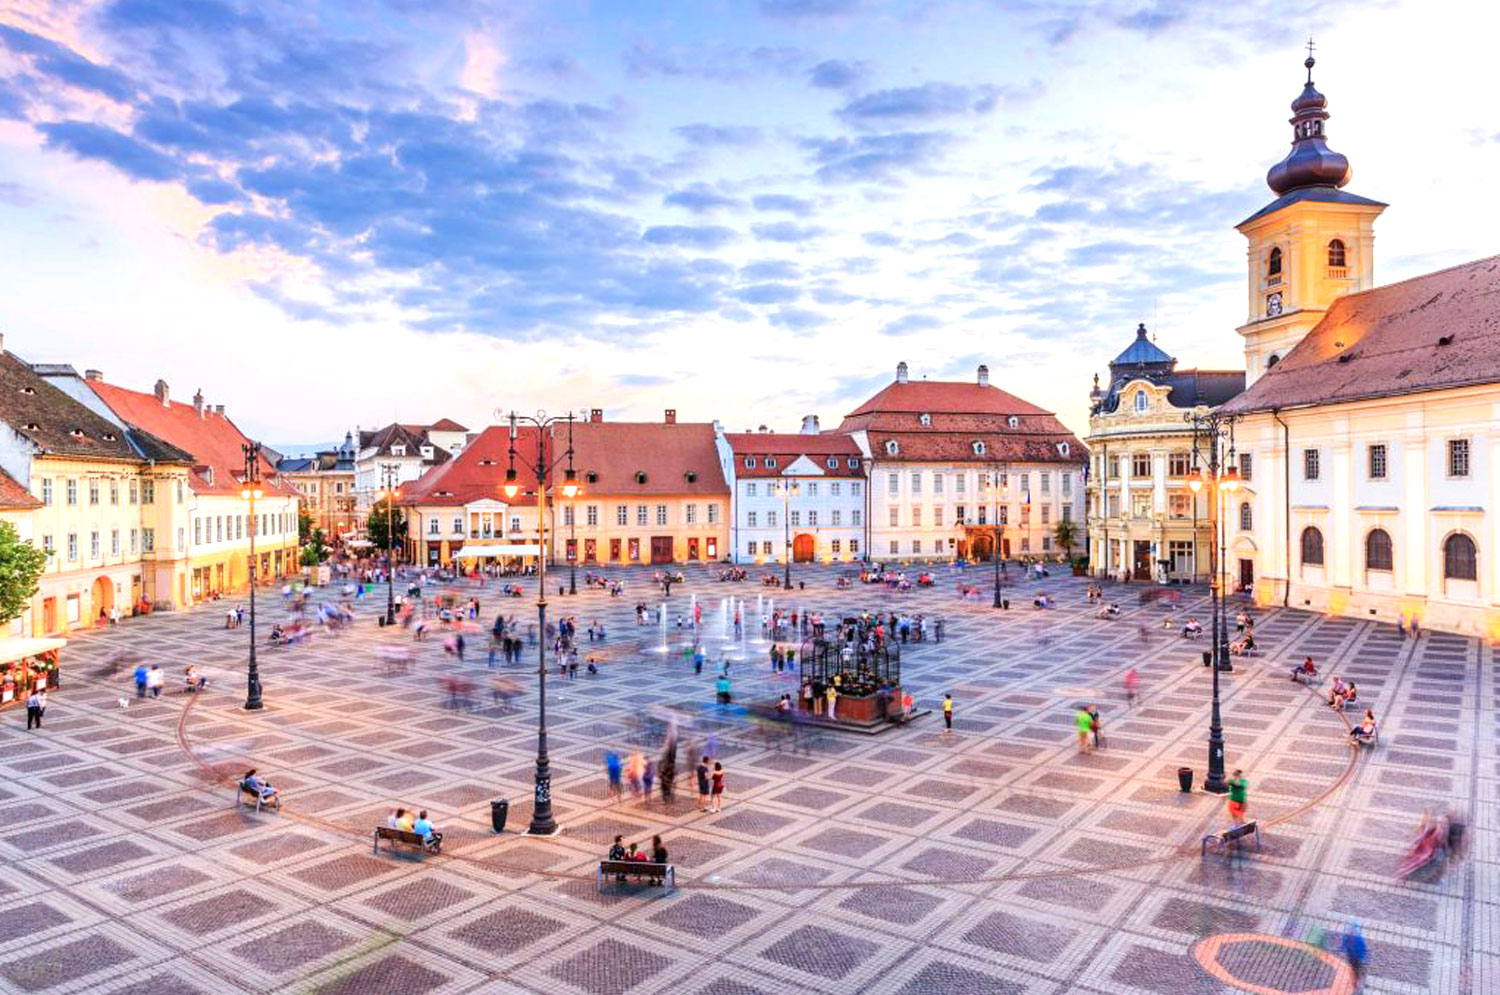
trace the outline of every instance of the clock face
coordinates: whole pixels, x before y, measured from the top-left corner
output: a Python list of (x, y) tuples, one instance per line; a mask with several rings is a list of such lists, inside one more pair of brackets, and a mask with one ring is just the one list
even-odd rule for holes
[(1267, 316), (1276, 316), (1282, 313), (1282, 295), (1279, 291), (1268, 295), (1266, 301), (1266, 312)]

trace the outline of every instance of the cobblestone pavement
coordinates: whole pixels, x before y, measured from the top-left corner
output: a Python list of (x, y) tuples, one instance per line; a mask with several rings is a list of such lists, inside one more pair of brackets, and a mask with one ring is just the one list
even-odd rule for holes
[[(1263, 850), (1234, 865), (1197, 855), (1200, 836), (1225, 824), (1221, 797), (1177, 791), (1177, 767), (1205, 768), (1210, 673), (1197, 659), (1207, 640), (1189, 643), (1159, 628), (1163, 616), (1208, 618), (1200, 590), (1176, 608), (1138, 607), (1136, 586), (1111, 589), (1127, 610), (1122, 621), (1096, 620), (1082, 602), (1082, 579), (1049, 578), (1058, 609), (1031, 610), (1032, 583), (1011, 585), (1012, 611), (958, 601), (947, 568), (936, 588), (897, 595), (867, 586), (839, 592), (828, 568), (803, 568), (789, 604), (827, 610), (896, 607), (945, 619), (946, 641), (907, 646), (902, 669), (920, 704), (932, 708), (951, 689), (959, 707), (951, 735), (936, 714), (877, 736), (829, 732), (797, 749), (724, 726), (713, 734), (729, 775), (723, 814), (698, 812), (690, 767), (710, 730), (701, 707), (713, 698), (713, 667), (696, 677), (677, 651), (676, 613), (701, 598), (710, 652), (720, 655), (720, 598), (788, 595), (698, 571), (670, 597), (667, 653), (658, 628), (634, 624), (635, 601), (661, 601), (646, 573), (625, 571), (625, 597), (590, 592), (551, 601), (555, 609), (608, 625), (603, 674), (547, 682), (555, 806), (564, 831), (554, 840), (527, 839), (537, 711), (534, 664), (502, 668), (525, 686), (516, 711), (446, 709), (440, 677), (458, 670), (487, 683), (483, 633), (471, 635), (466, 664), (445, 660), (440, 634), (420, 644), (373, 621), (385, 598), (365, 599), (353, 631), (294, 649), (261, 650), (267, 710), (242, 712), (245, 629), (226, 631), (220, 606), (144, 619), (71, 641), (42, 733), (28, 733), (15, 709), (0, 720), (0, 884), (8, 942), (0, 956), (0, 991), (180, 994), (250, 992), (768, 995), (812, 992), (1193, 995), (1235, 991), (1345, 991), (1335, 967), (1298, 941), (1358, 918), (1372, 950), (1364, 991), (1470, 993), (1498, 991), (1493, 649), (1438, 632), (1407, 642), (1389, 627), (1286, 610), (1257, 612), (1264, 654), (1223, 677), (1229, 762), (1251, 777), (1251, 813), (1266, 825)], [(641, 717), (665, 707), (683, 716), (678, 802), (671, 808), (608, 799), (601, 753), (636, 746)], [(1472, 814), (1472, 856), (1438, 882), (1395, 884), (1392, 874), (1421, 812), (1456, 803)], [(1342, 719), (1286, 676), (1303, 655), (1354, 679), (1384, 722), (1381, 746), (1354, 755)], [(598, 893), (594, 865), (616, 832), (643, 843), (661, 832), (679, 872), (677, 891), (630, 885)], [(371, 851), (371, 830), (394, 804), (429, 808), (448, 835), (441, 857)], [(214, 783), (203, 767), (255, 764), (283, 790), (282, 813), (235, 810), (227, 782)], [(161, 700), (135, 701), (126, 676), (100, 677), (101, 663), (125, 649), (161, 663), (171, 677)], [(782, 688), (768, 673), (765, 644), (734, 648), (738, 700), (773, 700)], [(1102, 703), (1107, 749), (1078, 756), (1071, 714), (1086, 699)], [(483, 590), (484, 609), (534, 617), (534, 583), (526, 600)], [(383, 673), (381, 647), (415, 647), (418, 664), (407, 677)], [(174, 686), (186, 662), (197, 662), (213, 681), (196, 699)], [(1118, 688), (1129, 666), (1139, 666), (1143, 699), (1129, 711)], [(1217, 962), (1245, 988), (1214, 980), (1195, 955), (1218, 943)], [(489, 799), (513, 800), (506, 834), (489, 832)], [(263, 598), (262, 633), (282, 607)]]

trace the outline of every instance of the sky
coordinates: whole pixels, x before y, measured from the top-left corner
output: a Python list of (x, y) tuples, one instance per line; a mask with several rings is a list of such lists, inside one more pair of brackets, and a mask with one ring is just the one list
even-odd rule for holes
[(1500, 173), (1500, 114), (1492, 98), (1493, 8), (1454, 0), (1197, 3), (1186, 0), (718, 0), (630, 2), (455, 0), (0, 0), (0, 325), (6, 348), (32, 362), (70, 362), (142, 391), (161, 378), (184, 400), (200, 389), (250, 434), (281, 444), (335, 441), (352, 427), (453, 418), (477, 430), (501, 412), (603, 408), (610, 419), (663, 417), (795, 430), (806, 413), (830, 428), (908, 362), (913, 378), (969, 380), (984, 362), (995, 384), (1057, 413), (1082, 436), (1090, 381), (1145, 323), (1184, 366), (1242, 366), (1237, 326), (1246, 319), (1245, 242), (1232, 226), (1272, 199), (1264, 172), (1286, 153), (1308, 36), (1315, 38), (1317, 87), (1329, 97), (1328, 143), (1354, 164), (1349, 190), (1391, 204), (1377, 225), (1376, 281), (1388, 282), (1500, 251), (1500, 204), (1488, 179)]

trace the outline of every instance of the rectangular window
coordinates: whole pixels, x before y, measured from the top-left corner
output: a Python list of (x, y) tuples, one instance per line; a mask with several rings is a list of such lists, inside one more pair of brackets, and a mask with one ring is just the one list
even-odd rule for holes
[(896, 497), (899, 493), (899, 475), (895, 472), (887, 472), (888, 494), (891, 497)]
[(913, 540), (912, 545), (912, 551), (913, 555), (921, 553), (922, 544), (921, 540)]
[(596, 527), (599, 521), (599, 507), (596, 505), (588, 505), (586, 508), (586, 525), (591, 528)]
[(798, 510), (790, 510), (790, 527), (800, 527), (801, 523), (801, 512)]
[(224, 520), (222, 516), (215, 516), (215, 541), (220, 542), (224, 541)]
[(1191, 471), (1191, 453), (1186, 451), (1174, 451), (1169, 454), (1168, 461), (1168, 472), (1170, 477), (1187, 477)]
[(1029, 536), (1022, 536), (1020, 543), (1020, 548), (1022, 552), (1030, 552), (1030, 540)]
[(666, 526), (668, 523), (668, 506), (664, 504), (660, 504), (656, 506), (656, 524), (659, 526)]
[(1169, 495), (1169, 513), (1172, 518), (1189, 518), (1192, 513), (1192, 500), (1189, 494), (1173, 493)]
[(143, 480), (141, 483), (141, 504), (150, 504), (154, 503), (154, 481), (150, 480)]
[[(989, 510), (987, 506), (981, 505), (978, 509), (977, 524), (984, 525), (988, 524), (988, 514)], [(1003, 512), (1003, 508), (999, 509)]]
[(830, 494), (834, 497), (839, 497), (841, 494), (841, 488), (842, 486), (840, 482), (830, 482)]
[(76, 561), (78, 557), (78, 541), (76, 533), (69, 533), (67, 537), (67, 559), (70, 561)]
[(899, 543), (896, 539), (889, 542), (889, 551), (890, 555), (897, 555), (899, 552)]
[(933, 510), (933, 527), (943, 527), (943, 506), (935, 506)]
[(119, 488), (118, 481), (112, 478), (109, 482), (109, 488), (110, 504), (116, 507), (119, 503)]
[[(175, 483), (176, 495), (176, 503), (181, 505), (184, 501), (184, 486), (182, 480), (178, 479)], [(112, 490), (112, 503), (117, 503), (116, 499), (116, 494)], [(338, 487), (339, 493), (342, 493), (342, 483)]]
[(939, 495), (944, 493), (944, 484), (945, 474), (936, 471), (933, 476), (933, 494)]
[(757, 483), (752, 481), (745, 484), (745, 497), (756, 497), (758, 488)]
[(143, 528), (141, 537), (142, 547), (142, 552), (154, 552), (154, 528)]
[(53, 502), (53, 483), (51, 478), (42, 478), (41, 483), (41, 499), (44, 505), (51, 506)]
[(129, 483), (129, 505), (136, 505), (138, 502), (139, 481), (132, 479)]
[(78, 498), (77, 483), (76, 479), (70, 478), (66, 480), (66, 504), (70, 506), (76, 506), (78, 502)]
[(1109, 479), (1118, 479), (1120, 474), (1119, 467), (1119, 458), (1116, 456), (1109, 456), (1107, 462), (1107, 475)]
[(1368, 447), (1368, 475), (1371, 479), (1382, 480), (1387, 478), (1387, 446), (1383, 444), (1373, 444)]
[(842, 517), (841, 510), (837, 509), (831, 510), (831, 525), (838, 526), (842, 524)]
[(575, 526), (575, 520), (574, 507), (570, 504), (563, 507), (563, 527)]
[(1040, 493), (1043, 495), (1049, 495), (1050, 491), (1051, 473), (1043, 471), (1040, 475)]
[(119, 529), (111, 529), (111, 556), (119, 556), (121, 552), (121, 541)]
[(912, 527), (921, 527), (922, 521), (922, 510), (921, 506), (914, 506), (911, 510), (911, 521)]
[(98, 478), (90, 478), (88, 481), (89, 506), (97, 506), (100, 502), (100, 488)]
[(1041, 523), (1044, 525), (1048, 524), (1050, 520), (1050, 506), (1045, 504), (1041, 506)]
[(966, 513), (967, 509), (965, 505), (956, 505), (955, 525), (963, 525), (967, 522), (967, 517)]
[(685, 507), (685, 516), (684, 518), (685, 524), (692, 525), (697, 523), (697, 504), (687, 504)]
[(746, 526), (752, 528), (757, 527), (757, 522), (758, 516), (756, 511), (748, 511), (746, 514)]
[(998, 508), (999, 514), (999, 520), (998, 524), (1003, 525), (1009, 524), (1008, 519), (1008, 506), (1003, 505)]
[(857, 481), (851, 483), (851, 496), (858, 497), (862, 495), (862, 482)]
[(966, 472), (960, 472), (955, 475), (955, 492), (959, 495), (964, 495), (966, 492), (966, 484), (967, 476)]
[[(1029, 473), (1023, 473), (1019, 475), (1019, 489), (1021, 493), (1026, 494), (1030, 492), (1029, 481), (1030, 476)], [(1006, 484), (1002, 478), (1002, 488)]]
[(1131, 457), (1131, 477), (1136, 478), (1145, 478), (1151, 476), (1151, 456), (1146, 453), (1133, 453)]
[(889, 526), (894, 527), (899, 526), (899, 506), (893, 506), (889, 508)]
[(177, 547), (180, 551), (185, 545), (185, 527), (178, 527), (177, 532)]
[(100, 556), (100, 533), (96, 530), (90, 533), (90, 560), (97, 560)]
[(510, 520), (510, 532), (513, 534), (517, 534), (521, 532), (521, 520), (519, 516), (513, 516)]
[(242, 539), (244, 536), (244, 531), (245, 515), (235, 515), (235, 539)]
[(707, 520), (709, 524), (718, 524), (719, 520), (719, 505), (716, 503), (711, 503), (707, 505)]
[(45, 553), (49, 555), (53, 553), (55, 549), (53, 536), (50, 534), (45, 534), (43, 538), (42, 548)]
[(855, 527), (862, 526), (862, 510), (856, 509), (851, 511), (851, 524)]
[(1247, 452), (1239, 454), (1239, 468), (1242, 481), (1249, 482), (1252, 480), (1252, 454)]
[(131, 528), (129, 535), (129, 552), (133, 555), (137, 552), (138, 546), (138, 529)]
[(429, 522), (429, 527), (428, 534), (432, 536), (438, 536), (440, 533), (440, 521), (438, 517), (432, 517)]
[(837, 539), (832, 539), (830, 545), (831, 552), (836, 555), (841, 553), (841, 540)]
[(1448, 464), (1448, 476), (1458, 478), (1467, 478), (1470, 474), (1470, 439), (1450, 439), (1447, 444)]
[(910, 485), (912, 494), (917, 495), (922, 493), (922, 471), (912, 471), (910, 475)]
[(806, 485), (806, 492), (809, 497), (818, 497), (818, 482), (808, 482)]
[(808, 510), (808, 526), (818, 526), (818, 512), (815, 510)]
[(1061, 511), (1061, 520), (1067, 522), (1072, 522), (1072, 507), (1069, 505), (1063, 505)]
[(637, 526), (647, 526), (649, 518), (649, 510), (647, 505), (638, 505), (636, 509), (636, 522)]
[(1318, 449), (1303, 449), (1303, 460), (1304, 480), (1311, 481), (1318, 480), (1320, 475), (1320, 454)]
[(768, 511), (766, 516), (767, 520), (767, 527), (775, 527), (777, 524), (777, 513), (774, 511)]
[(747, 554), (751, 556), (755, 555), (757, 551), (757, 543), (754, 539), (747, 542)]
[(1051, 551), (1052, 547), (1052, 538), (1049, 536), (1044, 536), (1042, 540), (1042, 548), (1044, 552)]
[(202, 536), (202, 522), (201, 518), (194, 518), (194, 545), (201, 545), (203, 541)]
[(628, 506), (623, 504), (616, 507), (616, 522), (617, 526), (624, 526), (628, 525)]
[(851, 554), (857, 554), (859, 551), (859, 540), (855, 539), (851, 539), (849, 542), (849, 550)]

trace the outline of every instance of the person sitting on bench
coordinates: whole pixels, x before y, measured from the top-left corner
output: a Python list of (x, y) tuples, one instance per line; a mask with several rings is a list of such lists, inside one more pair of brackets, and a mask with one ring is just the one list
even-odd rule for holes
[(1202, 626), (1195, 617), (1189, 619), (1187, 623), (1183, 626), (1182, 632), (1183, 638), (1195, 638), (1202, 633)]
[[(613, 844), (609, 850), (606, 859), (610, 861), (622, 861), (626, 859), (626, 850), (622, 842), (623, 837), (620, 835), (615, 835)], [(619, 883), (624, 883), (626, 879), (624, 874), (618, 874), (615, 879)]]
[(1330, 705), (1337, 711), (1343, 711), (1345, 706), (1350, 703), (1357, 701), (1357, 687), (1355, 681), (1351, 680), (1341, 693), (1334, 695), (1330, 701)]
[[(665, 865), (670, 862), (667, 849), (664, 845), (660, 835), (653, 835), (652, 850), (650, 858), (652, 863)], [(659, 876), (653, 878), (653, 884), (660, 886), (664, 883), (664, 877)]]
[(1112, 603), (1098, 613), (1098, 618), (1111, 619), (1120, 618), (1121, 610), (1118, 603)]
[(1304, 679), (1315, 678), (1318, 673), (1312, 657), (1308, 656), (1300, 666), (1292, 669), (1291, 674), (1291, 680), (1296, 681), (1300, 678)]
[(422, 837), (425, 844), (434, 847), (440, 847), (444, 835), (437, 831), (426, 810), (421, 810), (410, 831)]
[(194, 665), (188, 664), (185, 669), (185, 680), (184, 691), (190, 693), (195, 693), (202, 690), (206, 686), (207, 678), (200, 675)]
[(1372, 710), (1367, 709), (1363, 721), (1350, 731), (1350, 736), (1356, 743), (1373, 742), (1376, 734), (1377, 724)]
[(246, 771), (241, 779), (241, 785), (244, 789), (255, 792), (263, 803), (276, 798), (277, 791), (271, 784), (258, 777), (257, 770), (253, 768)]
[(403, 808), (397, 807), (387, 819), (387, 827), (393, 829), (405, 832), (412, 832), (415, 819), (412, 815)]
[(1256, 645), (1253, 631), (1245, 632), (1244, 638), (1231, 644), (1230, 648), (1232, 655), (1245, 655), (1251, 653), (1256, 649)]

